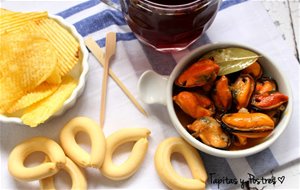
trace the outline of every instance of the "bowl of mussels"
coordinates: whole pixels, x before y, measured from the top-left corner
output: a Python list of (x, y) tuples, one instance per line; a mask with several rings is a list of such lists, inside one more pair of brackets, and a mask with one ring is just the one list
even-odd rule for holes
[(229, 43), (216, 43), (199, 47), (180, 60), (180, 61), (169, 76), (163, 76), (158, 74), (153, 71), (147, 71), (142, 74), (138, 83), (138, 89), (140, 97), (147, 104), (159, 103), (167, 106), (168, 113), (173, 124), (177, 131), (186, 141), (199, 150), (214, 156), (230, 158), (235, 158), (248, 156), (261, 151), (268, 147), (280, 136), (287, 126), (291, 116), (292, 108), (291, 101), (292, 95), (291, 90), (285, 76), (276, 66), (276, 62), (265, 54), (251, 47), (239, 44)]

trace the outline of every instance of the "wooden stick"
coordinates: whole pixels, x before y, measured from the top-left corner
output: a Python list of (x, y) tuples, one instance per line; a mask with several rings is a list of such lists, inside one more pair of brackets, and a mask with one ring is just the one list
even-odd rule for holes
[[(110, 68), (109, 70), (109, 74), (111, 77), (117, 84), (131, 101), (140, 112), (146, 116), (147, 116), (147, 113), (127, 88), (122, 82), (115, 74)], [(86, 41), (85, 39), (85, 44), (94, 55), (101, 65), (103, 66), (105, 60), (104, 59), (104, 55), (102, 50), (95, 41), (92, 37), (87, 37)]]
[(106, 44), (105, 49), (106, 47), (105, 56), (105, 60), (103, 68), (103, 72), (101, 98), (100, 118), (100, 125), (103, 129), (104, 125), (105, 112), (106, 104), (107, 87), (108, 73), (109, 69), (110, 59), (115, 53), (116, 45), (116, 33), (112, 32), (109, 32), (106, 36)]

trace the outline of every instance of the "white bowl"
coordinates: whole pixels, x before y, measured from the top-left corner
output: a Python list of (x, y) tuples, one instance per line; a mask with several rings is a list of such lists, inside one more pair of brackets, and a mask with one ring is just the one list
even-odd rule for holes
[[(85, 46), (83, 39), (74, 26), (66, 22), (62, 17), (54, 15), (49, 14), (49, 18), (53, 19), (71, 33), (79, 43), (80, 45), (80, 54), (78, 63), (73, 68), (70, 73), (74, 78), (78, 80), (78, 83), (76, 87), (73, 91), (70, 97), (65, 101), (63, 105), (56, 113), (51, 116), (48, 120), (53, 117), (61, 115), (68, 109), (74, 105), (76, 101), (76, 100), (82, 93), (84, 89), (87, 75), (89, 67), (87, 61), (89, 53), (88, 52)], [(3, 115), (0, 114), (0, 123), (8, 123), (23, 124), (20, 118), (16, 117), (10, 117)]]
[[(162, 76), (152, 71), (146, 71), (140, 78), (138, 84), (138, 91), (141, 98), (145, 103), (150, 104), (157, 103), (167, 105), (168, 113), (173, 124), (177, 131), (186, 141), (199, 150), (211, 155), (228, 158), (235, 158), (249, 156), (261, 151), (268, 147), (280, 136), (287, 126), (292, 113), (292, 93), (289, 85), (286, 80), (285, 73), (282, 73), (276, 66), (274, 61), (262, 52), (260, 52), (250, 47), (244, 45), (232, 43), (217, 43), (205, 45), (196, 49), (183, 58), (177, 65), (172, 72), (170, 76)], [(279, 91), (285, 94), (289, 97), (289, 102), (286, 109), (283, 114), (281, 119), (272, 133), (261, 142), (261, 143), (246, 149), (230, 151), (228, 150), (222, 150), (211, 147), (201, 142), (193, 137), (182, 125), (177, 117), (175, 112), (172, 98), (173, 94), (173, 85), (175, 80), (179, 75), (187, 66), (200, 58), (204, 54), (212, 50), (227, 47), (239, 47), (251, 50), (262, 56), (258, 60), (263, 66), (265, 74), (274, 78), (277, 82), (279, 89)], [(157, 89), (166, 89), (165, 91)]]

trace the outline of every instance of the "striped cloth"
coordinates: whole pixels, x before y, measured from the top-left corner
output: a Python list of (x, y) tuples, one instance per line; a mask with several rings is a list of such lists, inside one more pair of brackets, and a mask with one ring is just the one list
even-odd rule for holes
[[(221, 41), (227, 41), (243, 43), (254, 47), (277, 59), (278, 62), (283, 64), (277, 67), (290, 74), (288, 79), (291, 83), (295, 98), (299, 96), (299, 65), (280, 35), (277, 31), (262, 5), (258, 2), (238, 0), (224, 1), (215, 21), (205, 35), (186, 50), (177, 53), (165, 54), (160, 53), (138, 42), (123, 18), (122, 13), (119, 11), (110, 7), (98, 0), (91, 0), (68, 9), (58, 14), (74, 25), (83, 37), (92, 36), (102, 48), (105, 46), (105, 34), (109, 31), (113, 31), (117, 32), (117, 39), (118, 43), (117, 52), (112, 68), (117, 74), (121, 78), (134, 94), (136, 94), (136, 83), (140, 75), (148, 69), (152, 69), (161, 74), (169, 75), (179, 60), (190, 51), (206, 43)], [(292, 119), (285, 133), (269, 148), (257, 154), (245, 158), (233, 159), (224, 159), (200, 153), (206, 166), (207, 171), (209, 175), (208, 184), (208, 189), (232, 189), (233, 181), (226, 181), (226, 179), (248, 179), (250, 174), (257, 176), (267, 174), (274, 169), (290, 162), (300, 157), (299, 142), (299, 108), (295, 106)], [(144, 105), (150, 115), (147, 120), (142, 116), (133, 108), (128, 108), (129, 103), (125, 98), (121, 98), (124, 103), (115, 103), (112, 99), (118, 99), (122, 93), (113, 82), (109, 82), (110, 93), (107, 114), (107, 122), (111, 126), (120, 125), (120, 122), (114, 121), (113, 114), (124, 113), (124, 117), (118, 116), (119, 119), (125, 119), (124, 123), (137, 123), (149, 128), (152, 130), (150, 154), (152, 158), (155, 148), (160, 141), (167, 137), (177, 135), (170, 122), (165, 108), (157, 106), (150, 106)], [(138, 174), (138, 177), (144, 177), (154, 181), (157, 178), (152, 169), (146, 174)], [(95, 74), (94, 69), (101, 69), (98, 65), (95, 59), (91, 56), (90, 63), (95, 64), (90, 73), (90, 79)], [(166, 188), (162, 183), (154, 183), (146, 186), (150, 189)], [(92, 93), (92, 85), (98, 85), (95, 83), (89, 84), (83, 97), (87, 102), (88, 93)], [(104, 129), (107, 134), (118, 128), (113, 129), (108, 127)], [(145, 160), (153, 167), (153, 160), (150, 158)], [(299, 100), (294, 98), (293, 105), (299, 105)], [(177, 163), (177, 169), (183, 171), (187, 168), (180, 169), (181, 165)], [(142, 167), (147, 171), (147, 166), (145, 163)], [(224, 179), (217, 183), (214, 179)], [(118, 7), (118, 0), (113, 1)], [(121, 185), (112, 187), (123, 188)], [(115, 112), (117, 108), (121, 112)], [(97, 114), (91, 116), (97, 118)], [(98, 106), (94, 109), (98, 111)], [(92, 105), (97, 103), (89, 103)], [(88, 115), (91, 113), (83, 113)], [(295, 71), (292, 73), (288, 71)], [(136, 188), (139, 186), (132, 186)], [(84, 107), (82, 103), (80, 105)]]

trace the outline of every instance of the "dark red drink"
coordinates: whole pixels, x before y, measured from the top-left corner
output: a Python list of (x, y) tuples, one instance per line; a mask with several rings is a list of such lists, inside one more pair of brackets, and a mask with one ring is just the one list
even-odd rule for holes
[(201, 36), (205, 32), (212, 22), (217, 12), (220, 1), (218, 0), (122, 0), (121, 3), (123, 12), (129, 26), (135, 34), (137, 38), (146, 44), (151, 46), (160, 51), (165, 51), (180, 50), (185, 48)]

